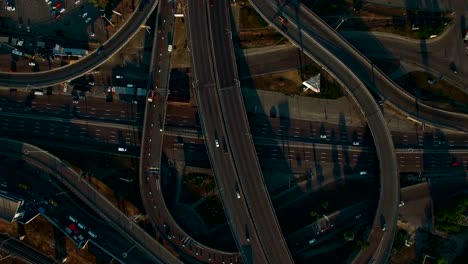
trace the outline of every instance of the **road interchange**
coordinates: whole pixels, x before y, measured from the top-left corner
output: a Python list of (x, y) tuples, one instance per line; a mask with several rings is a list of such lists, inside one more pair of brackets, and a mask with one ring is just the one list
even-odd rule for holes
[(69, 81), (88, 72), (104, 63), (121, 49), (139, 32), (141, 24), (144, 24), (158, 4), (159, 0), (141, 0), (140, 5), (117, 33), (108, 39), (103, 45), (104, 48), (101, 54), (97, 51), (92, 52), (87, 56), (75, 63), (56, 69), (34, 73), (10, 73), (0, 72), (0, 86), (12, 88), (41, 88), (59, 84), (63, 82)]

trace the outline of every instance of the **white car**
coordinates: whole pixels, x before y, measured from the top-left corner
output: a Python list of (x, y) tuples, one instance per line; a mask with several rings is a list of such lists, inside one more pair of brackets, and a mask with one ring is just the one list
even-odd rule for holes
[(75, 3), (76, 5), (80, 3), (80, 0), (76, 0)]
[(324, 134), (321, 134), (320, 137), (321, 139), (325, 139), (328, 137)]
[(82, 16), (82, 18), (86, 18), (88, 15), (87, 11), (86, 14), (85, 12)]
[(118, 150), (120, 152), (125, 152), (128, 150), (125, 148), (119, 147)]
[(401, 207), (405, 205), (404, 201), (402, 201), (399, 203), (399, 207)]
[(27, 64), (30, 66), (35, 66), (36, 64), (36, 63), (32, 61)]
[(354, 146), (358, 146), (361, 144), (357, 141), (354, 141), (353, 144)]
[(65, 8), (61, 8), (59, 12), (60, 13), (62, 13), (66, 11), (66, 9)]
[(79, 223), (77, 224), (79, 228), (84, 229), (82, 230), (86, 229), (86, 226), (81, 223)]
[(88, 231), (88, 234), (93, 238), (97, 238), (97, 236), (94, 232), (90, 231)]
[(122, 75), (118, 75), (114, 78), (119, 79), (123, 79), (123, 76)]
[(314, 238), (310, 240), (309, 239), (309, 244), (312, 244), (316, 242), (316, 239)]
[(236, 191), (236, 195), (239, 200), (241, 197), (239, 191)]
[(91, 22), (92, 18), (90, 17), (88, 17), (85, 21), (85, 23), (87, 23)]
[(215, 140), (215, 144), (218, 149), (219, 147), (219, 142), (216, 138)]
[(73, 222), (74, 223), (78, 223), (78, 220), (72, 216), (69, 216), (69, 220)]

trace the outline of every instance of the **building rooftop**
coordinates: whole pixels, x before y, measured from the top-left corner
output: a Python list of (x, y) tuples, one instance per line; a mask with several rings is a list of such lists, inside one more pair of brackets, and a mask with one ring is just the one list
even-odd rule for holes
[(23, 204), (23, 200), (17, 199), (12, 197), (5, 193), (1, 194), (0, 195), (0, 217), (5, 220), (9, 222), (10, 222), (14, 221), (16, 216), (18, 212), (19, 207)]

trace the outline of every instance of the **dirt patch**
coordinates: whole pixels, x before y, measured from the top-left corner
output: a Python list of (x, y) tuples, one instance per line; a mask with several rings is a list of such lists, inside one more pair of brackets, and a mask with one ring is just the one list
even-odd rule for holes
[[(24, 226), (24, 237), (23, 242), (29, 245), (48, 256), (55, 258), (55, 244), (53, 232), (54, 232), (54, 228), (52, 224), (47, 221), (44, 217), (38, 216), (28, 224)], [(74, 243), (67, 238), (66, 239), (66, 249), (68, 258), (67, 263), (73, 264), (90, 263), (95, 263), (96, 261), (95, 257), (85, 249), (78, 249)], [(11, 236), (18, 236), (18, 230), (17, 223), (10, 223), (0, 219), (0, 233), (7, 233)], [(13, 258), (8, 258), (0, 262), (3, 263), (23, 263), (22, 261), (16, 260)]]
[(258, 14), (254, 8), (249, 5), (245, 5), (240, 8), (240, 30), (253, 29), (257, 29), (264, 28), (268, 26), (268, 23)]
[(140, 210), (133, 205), (133, 204), (119, 196), (117, 196), (111, 188), (110, 188), (105, 184), (96, 178), (94, 177), (87, 177), (88, 183), (89, 181), (94, 188), (95, 188), (110, 201), (123, 212), (128, 216), (132, 216), (140, 214)]
[(86, 248), (82, 249), (78, 249), (74, 243), (67, 238), (65, 241), (67, 253), (67, 259), (66, 263), (69, 264), (73, 264), (92, 263), (96, 263), (96, 257), (88, 252)]
[(278, 45), (289, 43), (288, 40), (283, 37), (280, 33), (270, 29), (262, 29), (260, 30), (255, 30), (243, 31), (239, 32), (239, 43), (241, 48), (245, 49), (263, 47), (269, 46)]
[(171, 68), (187, 68), (191, 67), (190, 60), (189, 52), (187, 48), (187, 33), (186, 29), (185, 20), (180, 18), (175, 18), (174, 32), (173, 50), (171, 53)]
[(25, 237), (23, 241), (24, 242), (32, 246), (47, 255), (53, 257), (55, 256), (55, 244), (53, 236), (54, 228), (53, 230), (53, 225), (48, 222), (44, 217), (38, 216), (32, 221), (28, 224), (24, 225)]
[(263, 76), (255, 77), (253, 79), (255, 87), (259, 89), (280, 92), (284, 94), (289, 95), (299, 94), (303, 91), (300, 86), (302, 82), (302, 80), (297, 70), (284, 71), (286, 72), (268, 74)]

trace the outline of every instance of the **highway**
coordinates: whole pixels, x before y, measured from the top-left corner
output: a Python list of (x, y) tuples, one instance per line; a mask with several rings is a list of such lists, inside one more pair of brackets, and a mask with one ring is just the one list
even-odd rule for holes
[(12, 88), (16, 87), (21, 88), (37, 88), (50, 86), (74, 79), (99, 66), (121, 49), (140, 30), (140, 26), (143, 25), (157, 5), (159, 0), (141, 0), (140, 6), (141, 8), (137, 8), (134, 12), (119, 30), (119, 32), (110, 37), (103, 45), (104, 47), (103, 51), (100, 55), (96, 50), (77, 62), (69, 65), (48, 71), (33, 73), (0, 73), (0, 86)]
[[(326, 36), (336, 37), (336, 33), (321, 20), (309, 12), (305, 11), (302, 5), (298, 12), (287, 9), (294, 14), (286, 17), (290, 21), (287, 29), (281, 25), (277, 16), (279, 9), (286, 11), (275, 2), (256, 0), (251, 0), (251, 2), (264, 19), (275, 27), (294, 44), (302, 48), (306, 55), (310, 56), (335, 77), (353, 98), (365, 116), (376, 145), (376, 149), (380, 162), (381, 191), (376, 215), (371, 233), (369, 238), (370, 246), (366, 252), (371, 252), (374, 256), (370, 258), (377, 263), (383, 263), (388, 257), (396, 230), (395, 226), (397, 219), (399, 196), (399, 187), (398, 166), (393, 143), (390, 132), (379, 108), (374, 99), (361, 80), (363, 76), (355, 75), (355, 69), (347, 67), (353, 60), (345, 60), (347, 65), (335, 56), (335, 52), (341, 53), (351, 48), (343, 45), (343, 50), (334, 50), (331, 54), (330, 49), (335, 43), (325, 47), (317, 41), (317, 35), (311, 36), (311, 32), (325, 32)], [(381, 229), (380, 218), (383, 214), (389, 228), (384, 233)], [(299, 28), (295, 23), (299, 21)]]
[(181, 263), (178, 259), (145, 231), (124, 214), (93, 187), (89, 183), (82, 179), (78, 173), (72, 169), (69, 165), (47, 152), (31, 145), (11, 140), (1, 139), (2, 151), (21, 156), (27, 162), (31, 165), (47, 173), (49, 173), (56, 178), (85, 203), (114, 228), (129, 240), (152, 259), (156, 263)]
[[(209, 8), (209, 22), (211, 34), (212, 52), (218, 93), (214, 95), (220, 105), (222, 117), (226, 133), (226, 143), (229, 147), (237, 172), (238, 186), (241, 190), (250, 212), (251, 221), (255, 224), (250, 228), (256, 232), (268, 262), (293, 263), (292, 258), (278, 222), (275, 211), (271, 202), (269, 195), (257, 157), (255, 147), (249, 130), (249, 126), (237, 71), (236, 60), (232, 39), (230, 9), (229, 1), (218, 1), (214, 6)], [(236, 185), (230, 185), (232, 189)]]
[[(10, 237), (0, 233), (0, 250), (9, 254), (10, 254), (10, 257), (19, 259), (27, 263), (36, 264), (48, 264), (57, 263), (57, 261), (37, 250), (26, 244), (14, 237)], [(4, 257), (0, 260), (3, 260), (7, 257)]]
[(76, 104), (72, 104), (71, 96), (55, 94), (48, 96), (37, 96), (33, 99), (29, 98), (29, 93), (25, 93), (19, 91), (11, 93), (4, 90), (0, 90), (0, 107), (2, 112), (9, 112), (34, 114), (38, 116), (51, 116), (63, 118), (80, 118), (89, 120), (110, 121), (123, 124), (132, 124), (141, 123), (143, 113), (142, 109), (139, 105), (121, 101), (110, 103), (105, 103), (104, 99), (90, 96), (80, 99), (80, 103)]
[[(209, 5), (208, 1), (189, 0), (187, 6), (188, 34), (190, 41), (191, 58), (194, 77), (193, 81), (200, 114), (200, 120), (208, 151), (208, 155), (215, 175), (216, 183), (221, 195), (223, 205), (233, 236), (245, 263), (268, 263), (269, 261), (266, 255), (251, 218), (249, 205), (243, 195), (243, 190), (238, 185), (236, 168), (227, 141), (227, 135), (217, 92), (217, 80), (214, 75), (215, 71), (213, 57), (211, 53), (212, 47), (208, 30), (209, 26)], [(220, 8), (227, 8), (218, 2)], [(237, 191), (241, 198), (236, 197)]]
[[(448, 127), (463, 131), (468, 131), (468, 115), (445, 111), (431, 107), (420, 102), (396, 84), (387, 76), (341, 36), (316, 15), (303, 5), (298, 5), (291, 2), (286, 5), (281, 5), (276, 1), (268, 0), (254, 0), (250, 1), (257, 7), (267, 21), (272, 21), (277, 24), (278, 29), (283, 31), (296, 45), (303, 48), (305, 53), (315, 56), (317, 61), (324, 65), (333, 59), (330, 59), (311, 48), (319, 45), (323, 47), (338, 60), (345, 64), (353, 73), (357, 77), (371, 90), (379, 94), (380, 99), (386, 99), (386, 103), (390, 104), (397, 109), (419, 121), (441, 127)], [(288, 31), (280, 26), (278, 15), (279, 14), (286, 18), (289, 22)], [(297, 34), (298, 26), (302, 34)], [(269, 9), (268, 13), (264, 12)]]
[(143, 139), (140, 158), (140, 191), (145, 208), (155, 229), (160, 231), (162, 236), (177, 252), (181, 253), (183, 259), (187, 259), (192, 262), (208, 262), (215, 258), (238, 259), (238, 254), (230, 252), (226, 252), (208, 247), (196, 241), (187, 234), (178, 224), (172, 216), (166, 204), (162, 190), (162, 178), (169, 177), (166, 163), (162, 165), (164, 131), (165, 129), (164, 125), (166, 113), (167, 101), (169, 93), (169, 78), (171, 70), (171, 66), (170, 53), (167, 48), (169, 43), (168, 35), (174, 36), (174, 17), (172, 11), (172, 6), (169, 1), (163, 1), (158, 8), (158, 14), (155, 27), (158, 31), (154, 39), (153, 46), (152, 62), (150, 69), (150, 80), (149, 87), (153, 90), (154, 94), (152, 102), (146, 102), (146, 111), (143, 132)]

